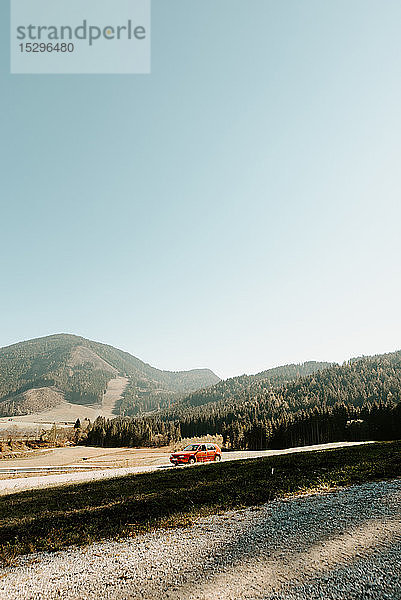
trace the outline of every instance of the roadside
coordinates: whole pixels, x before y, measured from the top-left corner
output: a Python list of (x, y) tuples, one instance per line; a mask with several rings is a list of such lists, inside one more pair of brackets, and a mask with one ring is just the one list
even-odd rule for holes
[(41, 551), (57, 551), (73, 545), (89, 545), (96, 541), (134, 536), (155, 529), (180, 527), (194, 522), (200, 517), (248, 506), (257, 506), (273, 500), (337, 489), (343, 487), (383, 479), (392, 479), (401, 476), (401, 442), (384, 442), (374, 444), (324, 451), (304, 452), (240, 461), (234, 461), (189, 467), (160, 469), (154, 472), (44, 489), (27, 491), (0, 497), (0, 560), (9, 562), (19, 555)]
[(227, 511), (223, 514), (198, 519), (193, 526), (170, 531), (156, 531), (130, 539), (96, 543), (83, 549), (73, 548), (54, 554), (37, 554), (19, 559), (17, 566), (0, 570), (0, 598), (6, 600), (32, 600), (37, 598), (73, 600), (79, 599), (96, 600), (100, 597), (110, 600), (152, 600), (157, 597), (175, 600), (336, 600), (370, 599), (393, 600), (401, 597), (401, 480), (394, 480), (353, 486), (333, 493), (286, 500), (275, 500), (258, 507)]
[[(156, 449), (148, 448), (137, 449), (129, 448), (99, 448), (80, 446), (66, 448), (59, 448), (46, 451), (41, 454), (21, 459), (9, 460), (4, 463), (0, 462), (0, 496), (30, 489), (52, 487), (63, 484), (69, 484), (88, 481), (94, 481), (154, 471), (171, 467), (169, 460), (169, 449), (165, 448)], [(371, 442), (339, 442), (333, 443), (279, 450), (227, 452), (223, 454), (223, 462), (276, 456), (302, 452), (309, 452), (355, 446)], [(68, 466), (68, 471), (81, 471), (78, 473), (54, 473), (63, 466)], [(36, 470), (46, 469), (47, 473), (34, 476), (29, 470)]]

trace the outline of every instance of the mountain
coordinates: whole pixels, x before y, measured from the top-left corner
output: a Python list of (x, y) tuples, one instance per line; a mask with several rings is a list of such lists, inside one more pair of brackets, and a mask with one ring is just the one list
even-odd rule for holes
[[(191, 394), (181, 402), (160, 413), (159, 420), (165, 423), (179, 421), (181, 436), (186, 437), (201, 436), (207, 434), (222, 434), (233, 447), (253, 449), (269, 447), (282, 447), (348, 439), (396, 439), (401, 433), (401, 351), (388, 354), (354, 358), (340, 366), (321, 363), (306, 363), (300, 366), (299, 377), (297, 373), (297, 366), (289, 366), (277, 371), (273, 379), (266, 378), (266, 372), (255, 379), (243, 377), (220, 382), (211, 388)], [(302, 375), (302, 368), (311, 370), (316, 366), (315, 372)], [(154, 427), (160, 427), (155, 420)]]
[(145, 402), (140, 399), (137, 388), (132, 391), (130, 385), (120, 406), (120, 414), (128, 416), (135, 416), (156, 410), (161, 410), (168, 413), (170, 417), (179, 418), (191, 408), (216, 403), (220, 403), (227, 406), (232, 405), (234, 410), (236, 405), (246, 399), (298, 378), (332, 366), (332, 363), (311, 361), (301, 364), (291, 364), (273, 368), (254, 375), (243, 375), (220, 381), (209, 387), (201, 386), (196, 390), (177, 399), (173, 397), (169, 399), (165, 396), (162, 402), (157, 402), (157, 394), (148, 395)]
[(276, 367), (259, 373), (254, 375), (243, 375), (225, 380), (221, 381), (209, 388), (196, 391), (191, 393), (175, 405), (173, 409), (181, 412), (186, 407), (191, 407), (202, 406), (210, 403), (221, 402), (225, 404), (237, 403), (250, 398), (286, 383), (328, 368), (332, 366), (332, 363), (311, 361), (301, 364), (292, 364)]
[(167, 403), (195, 390), (215, 384), (219, 379), (213, 372), (207, 369), (179, 372), (160, 371), (126, 352), (107, 345), (69, 334), (54, 335), (22, 342), (0, 349), (0, 416), (14, 416), (50, 409), (65, 400), (72, 403), (87, 405), (101, 404), (104, 392), (110, 380), (120, 374), (129, 377), (129, 399), (125, 403), (131, 405), (137, 400), (152, 410), (156, 397), (158, 404)]

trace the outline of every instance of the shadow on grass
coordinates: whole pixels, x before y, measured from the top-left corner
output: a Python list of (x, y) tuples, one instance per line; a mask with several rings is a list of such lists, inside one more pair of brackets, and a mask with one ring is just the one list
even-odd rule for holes
[(303, 453), (201, 466), (195, 468), (156, 472), (42, 490), (29, 491), (0, 498), (0, 559), (7, 563), (17, 555), (40, 551), (55, 551), (74, 544), (81, 545), (103, 539), (130, 536), (159, 527), (175, 527), (190, 524), (195, 517), (238, 507), (256, 505), (290, 494), (326, 486), (343, 486), (372, 480), (397, 477), (401, 475), (401, 441), (332, 450)]

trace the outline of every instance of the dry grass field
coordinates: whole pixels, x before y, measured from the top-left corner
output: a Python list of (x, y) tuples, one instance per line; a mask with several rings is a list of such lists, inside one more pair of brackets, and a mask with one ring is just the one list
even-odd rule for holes
[(116, 377), (109, 382), (106, 393), (104, 396), (102, 405), (84, 405), (69, 403), (61, 398), (59, 404), (53, 408), (42, 412), (20, 416), (12, 417), (4, 417), (0, 418), (0, 438), (2, 433), (13, 429), (21, 431), (33, 431), (39, 428), (50, 428), (55, 422), (59, 428), (67, 424), (73, 424), (79, 418), (83, 423), (86, 418), (93, 422), (97, 416), (102, 416), (106, 418), (112, 418), (116, 416), (113, 412), (117, 401), (119, 400), (129, 380), (123, 377)]
[(170, 450), (167, 448), (144, 448), (140, 449), (128, 448), (104, 448), (96, 447), (74, 446), (76, 447), (55, 448), (40, 450), (36, 450), (31, 453), (27, 452), (22, 458), (17, 457), (4, 460), (1, 461), (0, 465), (6, 467), (29, 467), (78, 465), (91, 467), (110, 468), (147, 466), (165, 464), (168, 460)]

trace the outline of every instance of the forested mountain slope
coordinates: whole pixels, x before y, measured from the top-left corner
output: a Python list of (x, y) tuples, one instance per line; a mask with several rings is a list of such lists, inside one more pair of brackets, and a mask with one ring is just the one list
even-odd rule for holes
[[(191, 405), (191, 400), (186, 399), (151, 417), (139, 419), (119, 419), (107, 422), (103, 420), (95, 423), (90, 433), (90, 442), (105, 445), (118, 445), (122, 439), (128, 445), (148, 445), (168, 442), (182, 438), (219, 434), (223, 436), (224, 443), (233, 448), (251, 449), (276, 448), (345, 440), (372, 440), (400, 439), (401, 432), (401, 351), (388, 354), (353, 359), (340, 366), (334, 365), (280, 383), (278, 378), (275, 383), (263, 383), (259, 388), (257, 381), (241, 378), (226, 382), (222, 382), (200, 394), (191, 394), (189, 398), (213, 397), (217, 399), (198, 405)], [(219, 395), (216, 390), (225, 391), (226, 387), (237, 391)], [(238, 384), (238, 380), (248, 383), (244, 387)]]
[(250, 398), (286, 383), (297, 379), (303, 376), (309, 375), (332, 366), (331, 363), (310, 361), (302, 364), (293, 364), (281, 366), (267, 370), (254, 375), (244, 375), (221, 381), (212, 387), (196, 391), (188, 395), (181, 401), (176, 404), (173, 410), (180, 412), (187, 407), (193, 407), (206, 405), (210, 403), (219, 402), (226, 404), (232, 402), (236, 403)]
[(11, 416), (25, 413), (32, 406), (32, 402), (27, 402), (26, 392), (43, 388), (52, 388), (52, 394), (36, 394), (34, 406), (40, 409), (40, 398), (43, 398), (43, 410), (56, 405), (64, 398), (70, 402), (82, 404), (100, 404), (108, 382), (119, 374), (130, 377), (130, 390), (139, 392), (146, 397), (156, 390), (161, 399), (175, 397), (215, 383), (220, 379), (208, 369), (202, 369), (185, 372), (172, 372), (158, 370), (135, 357), (114, 347), (69, 334), (58, 334), (19, 343), (0, 349), (0, 416)]
[(302, 377), (263, 389), (251, 386), (248, 395), (242, 394), (199, 406), (176, 407), (163, 415), (164, 420), (180, 420), (181, 432), (184, 437), (209, 433), (226, 433), (238, 445), (249, 445), (246, 439), (250, 439), (255, 428), (263, 428), (265, 439), (279, 438), (279, 431), (283, 432), (291, 427), (295, 430), (295, 421), (304, 421), (314, 417), (316, 422), (320, 414), (322, 422), (336, 411), (342, 410), (349, 413), (345, 420), (359, 420), (361, 409), (369, 410), (375, 405), (396, 406), (401, 400), (401, 352), (353, 359), (341, 366), (333, 365)]
[(294, 380), (303, 375), (307, 375), (332, 365), (328, 363), (321, 363), (312, 361), (303, 364), (282, 366), (267, 370), (255, 375), (244, 375), (220, 381), (209, 387), (201, 386), (195, 391), (189, 394), (182, 394), (181, 398), (172, 393), (169, 397), (164, 394), (162, 398), (156, 389), (152, 390), (147, 387), (142, 390), (135, 384), (129, 385), (124, 394), (124, 398), (120, 404), (120, 414), (127, 416), (138, 416), (156, 410), (168, 410), (170, 416), (179, 418), (185, 412), (188, 407), (194, 407), (216, 402), (227, 404), (232, 401), (234, 404), (261, 392), (286, 382)]

